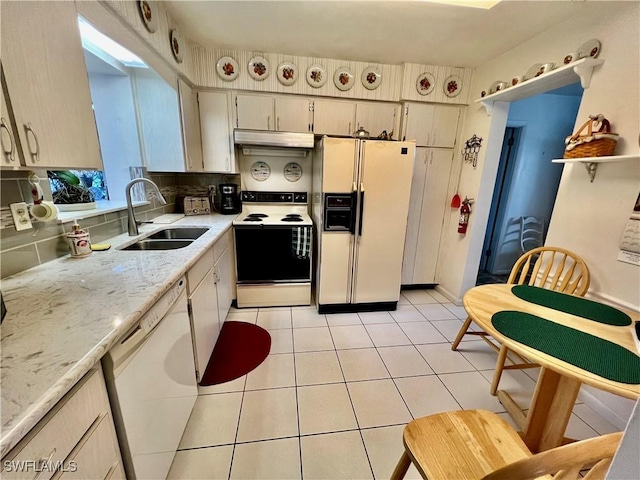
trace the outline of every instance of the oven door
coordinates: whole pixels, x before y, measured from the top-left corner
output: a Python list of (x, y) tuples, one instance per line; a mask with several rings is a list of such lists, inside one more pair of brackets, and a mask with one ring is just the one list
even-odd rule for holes
[(237, 283), (242, 284), (281, 283), (305, 283), (311, 281), (311, 266), (312, 226), (248, 226), (235, 226), (236, 263), (237, 269)]

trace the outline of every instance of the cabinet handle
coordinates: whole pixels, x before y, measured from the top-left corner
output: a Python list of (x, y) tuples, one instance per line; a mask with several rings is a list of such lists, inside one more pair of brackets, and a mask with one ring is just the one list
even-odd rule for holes
[(0, 118), (0, 128), (5, 130), (9, 138), (10, 146), (9, 150), (6, 148), (3, 139), (4, 138), (0, 133), (0, 140), (5, 158), (9, 163), (13, 163), (15, 161), (14, 154), (14, 146), (15, 142), (9, 126), (8, 126), (5, 118)]
[(270, 116), (268, 116), (267, 119), (267, 130), (270, 130)]
[(351, 122), (349, 122), (348, 127), (348, 135), (352, 135), (353, 133), (351, 127)]
[(187, 155), (188, 163), (188, 170), (191, 170), (193, 166), (193, 164), (192, 159), (190, 155)]
[[(30, 122), (24, 126), (26, 131), (27, 141), (29, 152), (34, 162), (39, 162), (39, 142), (37, 136), (33, 130)], [(34, 139), (36, 148), (35, 153), (31, 147), (31, 142), (29, 142), (29, 132), (31, 133)]]
[(35, 476), (33, 480), (37, 480), (41, 478), (45, 472), (47, 472), (50, 470), (47, 468), (42, 468), (46, 465), (48, 466), (56, 452), (56, 448), (53, 448), (53, 449), (47, 458), (43, 457), (38, 461), (38, 471)]
[(229, 156), (226, 156), (225, 159), (226, 171), (230, 171), (230, 161)]
[(276, 130), (279, 131), (280, 131), (279, 121), (279, 117), (277, 117), (276, 120)]

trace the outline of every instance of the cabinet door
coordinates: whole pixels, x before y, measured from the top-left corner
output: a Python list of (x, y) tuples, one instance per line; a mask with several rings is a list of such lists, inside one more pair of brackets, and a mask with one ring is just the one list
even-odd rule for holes
[(455, 144), (459, 119), (461, 112), (461, 107), (450, 105), (439, 105), (434, 108), (431, 135), (429, 145), (435, 147), (453, 148)]
[(151, 69), (132, 69), (132, 82), (134, 86), (134, 99), (143, 154), (144, 162), (149, 171), (168, 172), (182, 172), (186, 171), (186, 165), (181, 131), (179, 98), (176, 84), (171, 85)]
[(204, 168), (205, 172), (236, 173), (232, 132), (229, 113), (229, 94), (225, 92), (198, 92), (198, 100)]
[(19, 167), (21, 164), (16, 139), (16, 135), (11, 123), (4, 91), (4, 89), (1, 89), (1, 106), (0, 129), (0, 139), (2, 151), (2, 161), (0, 162), (0, 166), (5, 167)]
[(178, 88), (180, 99), (183, 139), (187, 171), (195, 172), (204, 170), (204, 165), (202, 153), (202, 148), (198, 107), (197, 99), (197, 95), (183, 80), (178, 79)]
[(313, 133), (323, 135), (352, 135), (354, 130), (355, 108), (355, 103), (324, 100), (314, 100), (313, 115)]
[(239, 94), (236, 98), (237, 120), (236, 127), (243, 129), (266, 130), (275, 130), (274, 105), (274, 98), (270, 96), (250, 95), (245, 95)]
[(212, 353), (220, 331), (218, 312), (218, 304), (216, 292), (215, 273), (212, 267), (203, 280), (189, 299), (191, 315), (192, 332), (196, 362), (197, 377), (197, 381), (200, 382)]
[(275, 101), (276, 119), (275, 128), (277, 131), (292, 132), (299, 132), (306, 133), (311, 131), (311, 121), (310, 102), (307, 98), (289, 97), (276, 97)]
[(26, 165), (35, 167), (103, 169), (87, 74), (77, 20), (77, 14), (74, 2), (3, 2), (1, 20), (2, 65), (6, 79), (8, 93), (12, 101), (16, 123), (25, 157)]
[(450, 105), (418, 104), (409, 104), (405, 106), (405, 111), (403, 131), (403, 138), (406, 140), (416, 140), (417, 146), (454, 148), (458, 122), (461, 107)]
[(417, 244), (420, 228), (420, 223), (425, 185), (425, 179), (429, 154), (429, 150), (425, 148), (417, 148), (413, 171), (406, 232), (401, 281), (403, 285), (410, 285), (414, 284), (414, 274), (416, 259)]
[(396, 125), (396, 121), (400, 106), (386, 103), (366, 103), (362, 102), (356, 104), (356, 129), (362, 127), (369, 132), (372, 138), (376, 137), (384, 131), (390, 133), (394, 132), (394, 138), (396, 139), (400, 136)]
[(436, 269), (444, 218), (446, 211), (449, 207), (447, 194), (453, 157), (453, 151), (448, 149), (426, 149), (427, 151), (423, 159), (426, 165), (422, 203), (418, 220), (419, 225), (415, 253), (415, 262), (412, 284), (427, 284), (436, 282)]
[(223, 254), (219, 258), (216, 264), (215, 268), (217, 280), (216, 289), (217, 287), (218, 309), (218, 316), (221, 328), (229, 311), (233, 299), (232, 286), (232, 260), (231, 249), (227, 248)]

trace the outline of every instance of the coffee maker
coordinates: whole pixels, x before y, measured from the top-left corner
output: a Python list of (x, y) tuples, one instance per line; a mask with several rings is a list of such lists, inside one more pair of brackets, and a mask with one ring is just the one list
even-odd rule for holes
[(225, 214), (235, 214), (240, 213), (241, 207), (239, 193), (239, 186), (235, 184), (219, 184), (220, 198), (220, 213)]

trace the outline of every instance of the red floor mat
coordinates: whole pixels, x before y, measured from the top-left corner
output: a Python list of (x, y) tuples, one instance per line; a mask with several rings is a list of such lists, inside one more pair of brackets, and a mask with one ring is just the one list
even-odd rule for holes
[(264, 329), (256, 325), (244, 322), (226, 321), (223, 326), (213, 352), (203, 376), (200, 385), (207, 386), (219, 384), (233, 380), (246, 374), (261, 364), (270, 352), (271, 340), (270, 334)]

